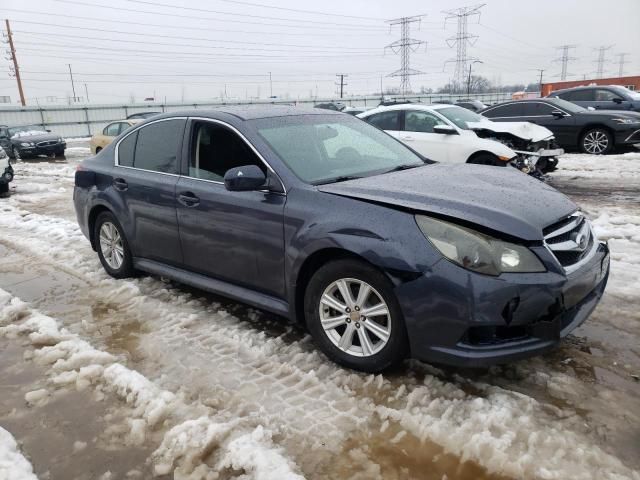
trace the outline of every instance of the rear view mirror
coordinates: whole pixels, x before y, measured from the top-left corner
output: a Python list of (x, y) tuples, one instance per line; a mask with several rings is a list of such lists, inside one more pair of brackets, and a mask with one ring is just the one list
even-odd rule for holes
[(563, 112), (559, 110), (553, 110), (550, 114), (557, 118), (562, 118), (565, 116)]
[(433, 127), (433, 131), (434, 133), (450, 135), (454, 135), (458, 134), (457, 130), (453, 127), (449, 125), (437, 125)]
[(250, 191), (257, 190), (264, 186), (266, 181), (266, 177), (263, 171), (256, 165), (245, 165), (247, 166), (236, 167), (228, 170), (224, 176), (224, 183), (227, 190), (232, 191)]

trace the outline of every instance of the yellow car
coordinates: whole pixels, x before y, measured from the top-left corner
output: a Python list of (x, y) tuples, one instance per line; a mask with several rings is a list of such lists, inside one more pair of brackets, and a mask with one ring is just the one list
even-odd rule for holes
[(99, 133), (92, 136), (90, 142), (90, 147), (92, 154), (97, 154), (106, 146), (112, 142), (118, 135), (134, 125), (141, 122), (143, 119), (127, 119), (113, 122), (109, 124)]

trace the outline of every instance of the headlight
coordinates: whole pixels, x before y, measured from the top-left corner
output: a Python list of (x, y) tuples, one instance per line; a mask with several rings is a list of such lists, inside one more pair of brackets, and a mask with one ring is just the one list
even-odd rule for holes
[(630, 118), (613, 118), (612, 120), (621, 124), (639, 124), (640, 122), (640, 120), (638, 120)]
[(22, 142), (19, 144), (23, 147), (33, 147), (34, 145), (34, 143), (30, 142)]
[(427, 238), (442, 255), (466, 269), (485, 274), (497, 276), (504, 272), (542, 272), (546, 271), (545, 267), (533, 252), (525, 246), (503, 241), (461, 226), (422, 215), (416, 215), (417, 224)]

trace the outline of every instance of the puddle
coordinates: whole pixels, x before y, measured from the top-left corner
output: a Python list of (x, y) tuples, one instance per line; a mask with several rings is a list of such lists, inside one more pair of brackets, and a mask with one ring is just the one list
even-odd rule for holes
[[(122, 416), (118, 416), (120, 402), (108, 396), (100, 402), (94, 401), (92, 390), (76, 391), (71, 389), (55, 390), (47, 384), (45, 370), (32, 362), (22, 359), (26, 348), (19, 345), (19, 340), (0, 338), (0, 424), (12, 434), (20, 444), (23, 453), (30, 461), (38, 477), (44, 479), (93, 480), (110, 471), (113, 479), (123, 479), (132, 471), (138, 472), (140, 476), (131, 478), (153, 478), (153, 472), (146, 462), (155, 447), (148, 445), (138, 446), (126, 445), (122, 440), (104, 432), (107, 428), (119, 423), (122, 428), (128, 428)], [(27, 406), (24, 397), (25, 393), (45, 387), (50, 395), (47, 403), (42, 406)], [(170, 477), (154, 477), (166, 479)]]

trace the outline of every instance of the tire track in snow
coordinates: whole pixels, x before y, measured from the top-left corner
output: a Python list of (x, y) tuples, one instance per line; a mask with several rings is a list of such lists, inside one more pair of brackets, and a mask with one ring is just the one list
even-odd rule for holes
[[(115, 286), (119, 291), (111, 300), (124, 300), (125, 308), (139, 311), (152, 329), (148, 342), (156, 346), (155, 359), (164, 358), (166, 380), (161, 377), (156, 381), (181, 383), (199, 397), (212, 390), (236, 417), (247, 411), (283, 425), (283, 442), (306, 471), (314, 471), (314, 461), (303, 454), (318, 441), (338, 448), (345, 437), (355, 429), (366, 427), (373, 414), (397, 421), (419, 438), (432, 440), (466, 460), (472, 460), (495, 472), (500, 472), (520, 478), (566, 478), (570, 471), (573, 478), (640, 478), (617, 460), (590, 443), (589, 439), (571, 431), (571, 424), (545, 412), (545, 407), (527, 396), (482, 384), (475, 386), (482, 396), (464, 392), (464, 379), (457, 384), (443, 381), (432, 375), (395, 382), (384, 376), (368, 376), (346, 372), (329, 363), (308, 345), (308, 341), (288, 343), (279, 338), (269, 338), (230, 315), (220, 312), (187, 294), (174, 294), (153, 278), (119, 283), (105, 278), (95, 257), (75, 224), (6, 208), (0, 226), (5, 226), (2, 237), (17, 244), (16, 234), (31, 238), (29, 244), (21, 247), (31, 254), (45, 253), (50, 260), (84, 277), (96, 288), (104, 289), (106, 299)], [(142, 296), (146, 286), (163, 290), (150, 296)], [(315, 429), (309, 424), (318, 420), (320, 427)], [(262, 402), (256, 400), (256, 393), (262, 393)], [(145, 349), (153, 354), (153, 347), (146, 345)], [(526, 419), (519, 418), (521, 412), (526, 412)]]

